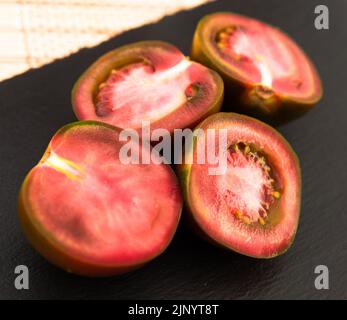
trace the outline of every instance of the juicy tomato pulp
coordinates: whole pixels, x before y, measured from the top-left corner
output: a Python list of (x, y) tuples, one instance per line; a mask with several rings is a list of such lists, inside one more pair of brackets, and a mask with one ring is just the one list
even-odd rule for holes
[[(133, 267), (148, 261), (162, 252), (171, 240), (178, 223), (181, 207), (181, 197), (176, 177), (169, 166), (162, 164), (123, 164), (119, 157), (122, 144), (118, 139), (119, 130), (100, 123), (90, 122), (81, 122), (64, 127), (53, 137), (43, 158), (32, 170), (27, 177), (21, 190), (22, 216), (26, 222), (24, 226), (30, 239), (40, 239), (40, 243), (32, 243), (52, 262), (76, 273), (89, 274), (117, 273), (118, 268)], [(151, 150), (139, 149), (140, 156)], [(43, 246), (47, 249), (40, 250)]]

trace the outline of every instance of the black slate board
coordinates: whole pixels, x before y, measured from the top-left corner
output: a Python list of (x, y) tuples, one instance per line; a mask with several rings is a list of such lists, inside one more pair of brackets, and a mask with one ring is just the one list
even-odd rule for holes
[[(345, 23), (347, 15), (347, 0), (325, 1), (330, 10), (330, 30), (318, 31), (314, 28), (314, 8), (320, 1), (233, 0), (212, 3), (193, 10), (168, 17), (157, 23), (125, 33), (95, 48), (83, 50), (67, 58), (0, 83), (0, 129), (1, 135), (0, 172), (1, 176), (0, 195), (0, 298), (31, 299), (44, 298), (179, 299), (212, 299), (319, 298), (347, 298), (347, 170), (347, 107), (346, 73), (347, 52)], [(159, 39), (171, 42), (188, 54), (194, 29), (198, 20), (205, 14), (221, 10), (230, 10), (255, 17), (279, 26), (295, 38), (317, 65), (323, 81), (325, 92), (324, 98), (315, 109), (300, 119), (279, 128), (297, 152), (301, 161), (303, 177), (303, 199), (301, 220), (296, 240), (288, 253), (273, 260), (260, 261), (218, 249), (198, 239), (181, 223), (177, 234), (167, 251), (157, 259), (138, 271), (118, 277), (103, 279), (91, 279), (70, 275), (50, 265), (33, 250), (22, 235), (16, 215), (16, 201), (18, 189), (26, 173), (40, 158), (54, 132), (65, 123), (76, 121), (70, 106), (70, 89), (83, 70), (99, 56), (111, 49), (130, 42), (146, 39)], [(20, 264), (28, 265), (30, 272), (30, 290), (17, 291), (14, 287), (14, 267)], [(328, 265), (330, 272), (330, 290), (316, 290), (314, 286), (314, 267), (321, 264)]]

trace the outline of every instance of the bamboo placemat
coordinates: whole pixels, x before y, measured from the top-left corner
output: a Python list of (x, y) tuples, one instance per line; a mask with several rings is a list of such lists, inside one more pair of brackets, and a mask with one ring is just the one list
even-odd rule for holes
[(180, 10), (192, 8), (210, 0), (70, 0), (0, 0), (0, 41), (1, 45), (0, 56), (0, 80), (8, 78), (32, 68), (38, 67), (50, 62), (57, 58), (65, 57), (81, 48), (93, 46), (119, 33), (160, 19), (166, 15), (172, 14)]

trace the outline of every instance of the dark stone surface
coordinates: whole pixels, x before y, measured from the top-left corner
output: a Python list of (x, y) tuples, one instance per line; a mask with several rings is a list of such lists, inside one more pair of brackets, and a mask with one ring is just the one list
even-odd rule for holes
[[(270, 298), (347, 298), (347, 195), (347, 147), (346, 143), (347, 121), (346, 59), (347, 55), (345, 20), (347, 16), (347, 1), (324, 1), (330, 7), (330, 31), (317, 31), (314, 27), (314, 8), (318, 1), (233, 0), (213, 3), (163, 19), (159, 23), (127, 32), (91, 49), (82, 50), (74, 55), (0, 83), (0, 130), (1, 134), (0, 173), (0, 298), (30, 299), (45, 298), (101, 298), (122, 299), (217, 298), (221, 299)], [(198, 239), (181, 223), (177, 234), (169, 248), (164, 254), (141, 270), (118, 277), (103, 279), (89, 279), (70, 275), (50, 265), (33, 250), (22, 235), (17, 218), (16, 209), (17, 193), (23, 178), (28, 171), (40, 158), (54, 132), (63, 125), (76, 120), (70, 106), (70, 90), (75, 81), (84, 69), (100, 55), (111, 49), (130, 42), (146, 39), (161, 39), (171, 42), (188, 54), (194, 29), (198, 20), (205, 14), (220, 10), (230, 10), (262, 19), (280, 27), (295, 38), (317, 65), (323, 81), (325, 92), (322, 102), (311, 112), (297, 120), (279, 128), (295, 149), (301, 161), (303, 177), (303, 199), (301, 220), (296, 240), (288, 253), (273, 260), (259, 261), (216, 248)], [(30, 270), (30, 290), (17, 291), (14, 287), (14, 267), (20, 264), (26, 264)], [(330, 290), (316, 290), (314, 286), (314, 267), (320, 264), (328, 265), (330, 272)]]

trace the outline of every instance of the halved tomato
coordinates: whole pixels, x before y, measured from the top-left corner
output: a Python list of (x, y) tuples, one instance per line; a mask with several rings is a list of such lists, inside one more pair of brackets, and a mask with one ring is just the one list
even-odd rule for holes
[(225, 111), (233, 111), (248, 114), (276, 124), (282, 123), (298, 116), (311, 109), (322, 98), (322, 88), (319, 75), (312, 62), (295, 41), (282, 31), (275, 27), (255, 19), (229, 12), (218, 12), (206, 16), (201, 19), (195, 31), (191, 55), (193, 59), (215, 70), (222, 76), (226, 88), (225, 92), (227, 103)]
[[(189, 150), (192, 161), (179, 166), (179, 170), (187, 206), (189, 210), (191, 219), (201, 232), (211, 240), (225, 247), (246, 255), (258, 258), (268, 258), (276, 256), (284, 252), (290, 247), (296, 232), (300, 213), (301, 193), (301, 174), (298, 160), (294, 152), (286, 140), (274, 129), (264, 123), (250, 117), (233, 113), (217, 113), (204, 120), (197, 128), (200, 132)], [(203, 163), (200, 159), (209, 159), (208, 153), (219, 156), (219, 162)], [(220, 165), (222, 157), (226, 157), (224, 171), (211, 171)], [(208, 132), (214, 132), (215, 143), (211, 143), (207, 136)], [(225, 130), (226, 144), (220, 143), (223, 129)]]
[(195, 125), (207, 116), (216, 112), (220, 109), (223, 98), (223, 81), (217, 73), (195, 62), (191, 61), (172, 45), (161, 41), (145, 41), (123, 46), (104, 55), (85, 71), (73, 88), (72, 101), (74, 112), (79, 120), (99, 120), (123, 128), (139, 129), (144, 121), (149, 122), (152, 129), (161, 128), (171, 132), (175, 129), (190, 127)]
[[(51, 262), (67, 271), (79, 274), (92, 276), (117, 274), (137, 268), (162, 253), (171, 241), (179, 221), (182, 202), (177, 178), (169, 166), (153, 161), (149, 164), (126, 163), (120, 159), (120, 152), (125, 143), (119, 139), (120, 129), (99, 122), (85, 121), (66, 125), (54, 135), (41, 161), (30, 171), (22, 185), (19, 197), (19, 215), (24, 232), (34, 247)], [(138, 143), (139, 156), (157, 156), (148, 148), (143, 148)]]

